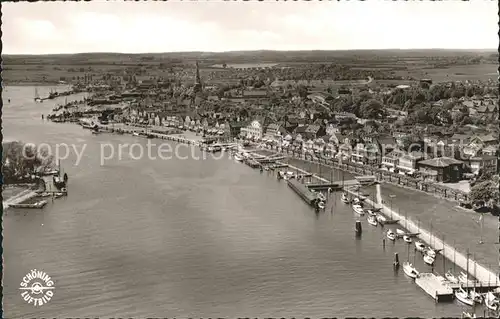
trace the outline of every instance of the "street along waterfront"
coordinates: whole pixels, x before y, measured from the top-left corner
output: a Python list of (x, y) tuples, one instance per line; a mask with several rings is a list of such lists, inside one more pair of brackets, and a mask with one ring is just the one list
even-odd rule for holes
[[(94, 135), (76, 125), (51, 123), (40, 119), (40, 114), (52, 109), (57, 102), (32, 103), (31, 87), (9, 88), (3, 97), (12, 99), (10, 105), (4, 106), (4, 134), (7, 139), (38, 143), (79, 143), (88, 145), (78, 166), (72, 166), (76, 159), (71, 157), (61, 164), (71, 177), (71, 195), (38, 211), (8, 210), (4, 216), (4, 250), (5, 254), (4, 301), (6, 317), (74, 317), (78, 316), (109, 317), (181, 316), (268, 317), (275, 314), (285, 317), (353, 316), (358, 317), (417, 316), (421, 317), (460, 316), (461, 308), (454, 304), (436, 304), (400, 271), (395, 274), (392, 268), (393, 255), (396, 251), (404, 260), (407, 246), (400, 242), (382, 247), (382, 229), (365, 226), (361, 239), (355, 239), (353, 229), (356, 215), (336, 197), (322, 214), (316, 214), (284, 184), (268, 173), (261, 173), (227, 158), (199, 160), (135, 160), (128, 158), (99, 164), (100, 143), (147, 143), (146, 139), (123, 135)], [(22, 300), (19, 293), (19, 283), (24, 275), (33, 268), (42, 269), (54, 279), (56, 287), (54, 298), (42, 308), (36, 309)], [(417, 268), (423, 270), (427, 267), (417, 258)]]

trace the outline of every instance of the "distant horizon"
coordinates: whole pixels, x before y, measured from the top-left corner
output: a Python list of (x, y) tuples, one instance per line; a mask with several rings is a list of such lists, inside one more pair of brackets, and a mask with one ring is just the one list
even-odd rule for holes
[(408, 52), (417, 51), (429, 51), (468, 52), (488, 52), (492, 51), (498, 54), (498, 48), (473, 48), (469, 49), (459, 48), (415, 48), (409, 49), (387, 48), (382, 49), (378, 48), (378, 49), (318, 49), (282, 50), (265, 49), (245, 50), (212, 51), (175, 51), (153, 52), (127, 52), (99, 51), (80, 52), (70, 53), (58, 53), (38, 54), (20, 53), (22, 54), (14, 53), (13, 54), (7, 53), (2, 53), (2, 56), (47, 56), (70, 55), (95, 54), (110, 54), (133, 55), (176, 54), (201, 54), (206, 53), (213, 54), (238, 53), (277, 52), (275, 53), (284, 52), (293, 52), (297, 53), (304, 52), (360, 52), (366, 51), (364, 52), (376, 51), (380, 52), (387, 51), (404, 51)]

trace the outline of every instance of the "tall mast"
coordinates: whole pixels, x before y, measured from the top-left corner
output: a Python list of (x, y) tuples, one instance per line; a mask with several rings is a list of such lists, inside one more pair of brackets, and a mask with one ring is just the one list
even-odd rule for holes
[(453, 270), (455, 274), (456, 271), (456, 240), (454, 240), (454, 255), (453, 266)]

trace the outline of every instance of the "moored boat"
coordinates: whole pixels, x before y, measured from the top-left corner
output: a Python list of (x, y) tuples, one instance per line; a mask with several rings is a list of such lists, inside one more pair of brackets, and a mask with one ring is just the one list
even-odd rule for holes
[(407, 233), (406, 232), (400, 229), (396, 229), (396, 234), (399, 236), (403, 236)]
[(347, 193), (343, 192), (345, 193), (342, 193), (341, 200), (343, 203), (350, 203), (350, 201), (348, 197)]
[(435, 260), (434, 258), (426, 254), (427, 255), (424, 255), (423, 259), (425, 263), (429, 265), (433, 265)]
[(456, 299), (465, 304), (469, 306), (473, 306), (474, 305), (474, 301), (469, 295), (466, 291), (461, 288), (459, 290), (455, 292), (455, 295)]
[(410, 244), (412, 241), (411, 237), (407, 235), (405, 235), (404, 234), (403, 239), (406, 243)]
[(470, 291), (469, 293), (470, 297), (474, 300), (474, 302), (478, 304), (482, 304), (483, 300), (483, 296), (474, 289), (475, 290)]
[(462, 312), (462, 318), (467, 318), (472, 319), (477, 318), (475, 314), (473, 313), (466, 312)]
[(498, 311), (499, 307), (499, 301), (496, 297), (492, 292), (488, 292), (485, 296), (485, 299), (484, 299), (486, 307), (491, 310), (496, 311)]
[(364, 211), (361, 205), (357, 204), (353, 204), (355, 205), (352, 205), (352, 207), (354, 211), (355, 212), (360, 215), (364, 215)]
[(406, 275), (410, 277), (411, 278), (417, 278), (419, 274), (419, 273), (412, 264), (408, 262), (404, 262), (403, 265), (403, 269)]
[(321, 201), (319, 201), (317, 206), (318, 206), (319, 209), (325, 209), (325, 202)]
[(427, 255), (435, 259), (436, 257), (436, 251), (432, 250), (434, 249), (429, 248), (425, 251), (426, 255)]
[(373, 216), (368, 216), (367, 220), (369, 224), (373, 226), (377, 226), (378, 224), (378, 223), (377, 219)]
[(396, 239), (396, 235), (392, 230), (388, 230), (387, 235), (386, 235), (388, 239), (392, 240), (393, 241), (397, 240)]
[(450, 283), (459, 283), (459, 281), (457, 277), (449, 270), (450, 271), (446, 272), (445, 277)]
[(371, 209), (367, 209), (367, 213), (372, 216), (376, 217), (377, 216), (377, 212), (381, 211), (380, 210), (380, 209), (373, 208)]
[(376, 216), (378, 222), (383, 225), (387, 220), (386, 217), (381, 214), (377, 214), (377, 218)]
[(426, 247), (425, 244), (420, 241), (416, 241), (418, 242), (415, 242), (415, 248), (419, 251), (423, 252), (424, 251)]
[(234, 157), (235, 160), (239, 162), (243, 161), (244, 157), (239, 154), (235, 154)]
[(463, 272), (461, 272), (458, 277), (458, 280), (462, 283), (468, 284), (467, 283), (469, 282), (467, 274)]

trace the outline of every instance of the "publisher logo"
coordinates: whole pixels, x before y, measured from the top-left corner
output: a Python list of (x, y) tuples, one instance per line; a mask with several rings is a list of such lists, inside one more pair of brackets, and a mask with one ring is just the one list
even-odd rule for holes
[(22, 281), (20, 284), (21, 295), (24, 300), (29, 304), (33, 304), (35, 306), (41, 306), (49, 302), (53, 298), (55, 288), (53, 280), (44, 272), (39, 270), (33, 269), (28, 273), (24, 276)]

